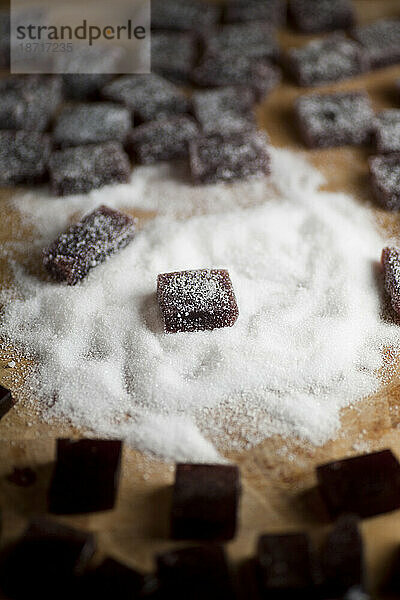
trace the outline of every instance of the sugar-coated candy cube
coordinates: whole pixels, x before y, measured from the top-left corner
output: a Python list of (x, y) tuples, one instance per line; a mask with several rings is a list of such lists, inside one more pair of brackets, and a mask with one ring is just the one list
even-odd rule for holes
[(145, 580), (143, 574), (112, 558), (106, 558), (97, 567), (86, 572), (82, 577), (76, 578), (75, 582), (74, 593), (70, 598), (113, 598), (117, 599), (130, 598), (134, 599), (140, 596)]
[(400, 152), (400, 109), (389, 109), (381, 112), (376, 116), (374, 131), (375, 129), (375, 137), (377, 152), (380, 154), (384, 154)]
[(310, 593), (313, 583), (313, 565), (310, 538), (305, 533), (290, 533), (288, 534), (270, 534), (260, 536), (257, 546), (255, 567), (258, 586), (261, 598), (280, 597), (289, 597), (304, 594), (304, 598)]
[(176, 468), (175, 481), (173, 492), (171, 516), (171, 534), (174, 539), (228, 540), (234, 537), (237, 525), (237, 518), (240, 490), (240, 476), (239, 469), (234, 465), (178, 464)]
[(396, 313), (400, 314), (400, 248), (392, 247), (387, 247), (382, 250), (381, 261), (384, 279), (384, 288), (390, 299), (392, 307)]
[(0, 69), (10, 69), (10, 11), (6, 9), (1, 9), (0, 12)]
[(373, 191), (376, 201), (384, 208), (388, 210), (400, 210), (400, 152), (382, 156), (374, 156), (369, 159), (369, 166)]
[(164, 329), (166, 333), (197, 331), (233, 326), (239, 316), (238, 308), (231, 280), (228, 271), (222, 269), (218, 270), (199, 269), (199, 270), (166, 273), (158, 275), (157, 286), (157, 297), (164, 324)]
[(190, 78), (192, 70), (196, 63), (198, 55), (198, 39), (193, 33), (187, 32), (161, 31), (153, 31), (151, 37), (151, 60), (152, 72), (156, 73), (172, 81), (180, 83), (187, 83)]
[(0, 79), (0, 129), (35, 131), (44, 131), (47, 127), (62, 98), (62, 89), (61, 80), (58, 76), (18, 75)]
[(353, 32), (353, 36), (363, 47), (370, 62), (371, 68), (376, 68), (400, 62), (400, 18), (396, 19), (383, 19), (375, 22), (368, 25), (356, 27)]
[(224, 87), (211, 90), (197, 92), (193, 94), (192, 98), (193, 106), (193, 113), (200, 125), (203, 133), (207, 134), (220, 133), (227, 134), (234, 133), (245, 130), (254, 129), (256, 125), (255, 116), (253, 111), (254, 101), (254, 95), (248, 88), (232, 87)]
[(389, 449), (378, 452), (348, 458), (317, 466), (317, 477), (321, 494), (326, 503), (330, 513), (334, 516), (345, 513), (353, 513), (363, 518), (385, 513), (400, 508), (400, 463)]
[(214, 25), (219, 21), (221, 10), (218, 5), (198, 0), (152, 0), (151, 7), (151, 25), (153, 30), (157, 29), (162, 30), (188, 31), (205, 29)]
[(75, 146), (110, 141), (117, 141), (123, 143), (126, 139), (127, 135), (131, 128), (131, 116), (129, 110), (122, 106), (109, 103), (102, 103), (85, 103), (69, 106), (63, 109), (58, 116), (54, 125), (53, 136), (54, 142), (61, 147)]
[(246, 23), (228, 24), (205, 33), (204, 37), (206, 52), (213, 55), (224, 54), (231, 56), (239, 55), (242, 56), (259, 57), (271, 59), (277, 58), (279, 50), (274, 30), (268, 22), (259, 22), (255, 21)]
[(7, 597), (20, 600), (28, 598), (42, 598), (48, 600), (53, 599), (56, 589), (58, 598), (65, 598), (72, 597), (67, 593), (71, 588), (74, 577), (83, 572), (95, 552), (96, 546), (94, 535), (86, 532), (77, 530), (44, 517), (33, 519), (24, 535), (6, 555), (0, 566), (0, 587)]
[(179, 116), (158, 120), (148, 123), (144, 123), (134, 128), (129, 136), (128, 145), (135, 158), (135, 161), (141, 164), (152, 164), (161, 161), (165, 161), (179, 159), (187, 157), (189, 152), (189, 142), (197, 136), (199, 132), (198, 125), (191, 117), (184, 115)]
[(338, 29), (347, 29), (353, 26), (355, 18), (351, 0), (289, 0), (289, 15), (294, 26), (300, 31), (306, 33), (315, 33), (328, 31), (332, 31)]
[(132, 110), (137, 117), (142, 121), (151, 121), (156, 119), (165, 118), (174, 115), (188, 112), (190, 108), (190, 103), (188, 98), (175, 85), (156, 74), (152, 73), (147, 75), (127, 75), (120, 77), (109, 84), (103, 90), (103, 96), (109, 100), (122, 103)]
[(129, 180), (131, 169), (129, 159), (121, 144), (116, 142), (108, 142), (101, 144), (95, 144), (72, 147), (53, 152), (50, 157), (49, 164), (49, 170), (52, 187), (55, 193), (60, 196), (72, 194), (86, 193), (94, 189), (98, 189), (106, 185), (118, 183), (125, 183)]
[(245, 179), (251, 177), (270, 173), (270, 160), (267, 139), (263, 133), (255, 131), (246, 131), (225, 136), (218, 134), (200, 137), (190, 143), (190, 159), (192, 176), (195, 182), (207, 184)]
[(303, 46), (289, 50), (285, 61), (289, 71), (299, 85), (304, 86), (314, 86), (337, 81), (358, 75), (368, 69), (368, 61), (360, 45), (350, 40), (342, 33), (334, 33), (322, 39), (314, 40)]
[(268, 59), (260, 58), (256, 59), (252, 57), (244, 55), (237, 55), (231, 56), (223, 52), (218, 54), (205, 53), (201, 60), (192, 73), (192, 80), (196, 85), (204, 87), (214, 87), (235, 85), (249, 88), (254, 92), (256, 101), (262, 101), (281, 81), (281, 73), (279, 69), (271, 64)]
[(303, 96), (298, 99), (295, 105), (295, 110), (300, 133), (306, 145), (313, 148), (334, 147), (349, 144), (356, 145), (368, 142), (371, 136), (374, 114), (367, 94), (363, 92), (339, 92), (334, 94), (315, 95)]
[(223, 18), (225, 22), (243, 22), (256, 20), (269, 22), (274, 25), (281, 25), (285, 19), (285, 3), (281, 0), (227, 0), (224, 6)]
[(359, 522), (357, 517), (353, 515), (344, 515), (337, 520), (333, 529), (329, 534), (322, 549), (321, 556), (323, 598), (341, 598), (347, 592), (353, 588), (357, 588), (363, 591), (365, 580), (364, 548), (362, 536), (359, 526)]
[(38, 132), (12, 131), (5, 131), (0, 131), (0, 185), (12, 185), (28, 183), (31, 184), (43, 181), (46, 177), (51, 148), (49, 137)]
[(161, 593), (168, 597), (187, 600), (189, 588), (191, 600), (198, 600), (206, 598), (213, 600), (230, 600), (234, 597), (227, 561), (223, 547), (215, 544), (178, 549), (165, 552), (156, 556), (157, 574)]
[(82, 440), (61, 439), (57, 440), (57, 458), (49, 492), (49, 510), (55, 514), (70, 514), (94, 512), (112, 509), (115, 504), (119, 483), (122, 447), (122, 442), (114, 440), (96, 440), (88, 439)]
[(13, 407), (15, 403), (10, 390), (0, 385), (0, 419), (4, 417)]
[(79, 222), (60, 235), (44, 252), (44, 266), (56, 281), (64, 281), (70, 285), (74, 285), (84, 278), (90, 270), (103, 262), (109, 257), (130, 243), (134, 236), (135, 230), (135, 220), (130, 216), (104, 206), (102, 206), (87, 215)]

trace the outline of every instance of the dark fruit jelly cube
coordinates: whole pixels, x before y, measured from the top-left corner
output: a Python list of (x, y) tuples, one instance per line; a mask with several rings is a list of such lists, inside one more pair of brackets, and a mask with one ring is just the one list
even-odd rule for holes
[(152, 0), (151, 7), (151, 23), (152, 29), (183, 31), (201, 30), (213, 26), (219, 21), (221, 12), (220, 8), (215, 4), (198, 0)]
[(13, 407), (15, 403), (10, 390), (0, 385), (0, 419), (4, 417)]
[(152, 72), (156, 73), (172, 81), (180, 83), (187, 83), (190, 78), (192, 70), (196, 63), (198, 55), (198, 41), (196, 36), (188, 32), (156, 31), (151, 34), (151, 60)]
[(255, 567), (259, 590), (261, 598), (279, 597), (290, 597), (302, 594), (306, 597), (311, 591), (313, 583), (313, 567), (310, 539), (305, 533), (292, 533), (290, 534), (272, 534), (260, 536), (257, 547)]
[(202, 269), (198, 270), (167, 273), (158, 275), (157, 288), (157, 296), (164, 323), (164, 329), (166, 333), (189, 332), (233, 326), (237, 319), (239, 314), (233, 287), (227, 270), (212, 270)]
[(0, 185), (32, 184), (44, 181), (46, 177), (51, 148), (49, 136), (36, 132), (11, 131), (0, 131)]
[(344, 513), (353, 513), (363, 518), (369, 517), (394, 510), (400, 507), (400, 465), (397, 459), (390, 450), (357, 456), (317, 466), (317, 477), (321, 494), (326, 503), (331, 515), (335, 516)]
[(102, 144), (82, 145), (53, 152), (49, 161), (49, 170), (52, 187), (55, 193), (60, 196), (73, 194), (86, 193), (94, 189), (98, 189), (106, 185), (128, 182), (131, 170), (129, 159), (121, 144), (116, 142), (107, 142)]
[(299, 128), (302, 137), (306, 145), (313, 148), (333, 147), (350, 144), (355, 145), (366, 143), (370, 140), (373, 124), (374, 114), (367, 95), (362, 92), (341, 92), (332, 94), (303, 96), (298, 99), (295, 106), (295, 110)]
[(187, 157), (189, 152), (189, 142), (198, 135), (199, 131), (198, 126), (190, 116), (182, 115), (148, 123), (144, 123), (134, 128), (129, 136), (128, 145), (130, 150), (133, 154), (136, 162), (143, 164), (152, 164), (161, 161), (165, 161), (179, 159)]
[(203, 133), (208, 134), (218, 133), (227, 134), (239, 132), (244, 130), (255, 129), (256, 125), (255, 116), (253, 111), (254, 101), (254, 95), (248, 88), (230, 87), (225, 87), (212, 90), (202, 91), (194, 93), (192, 97), (193, 107), (193, 112), (201, 127)]
[(96, 545), (94, 535), (83, 531), (79, 531), (46, 518), (42, 517), (33, 520), (24, 535), (6, 555), (0, 566), (0, 586), (6, 596), (14, 599), (23, 600), (27, 598), (38, 598), (53, 599), (56, 589), (58, 598), (68, 598), (68, 592), (71, 588), (74, 577), (82, 573), (95, 552)]
[(112, 509), (115, 504), (119, 483), (122, 447), (122, 442), (113, 440), (93, 440), (89, 439), (81, 440), (59, 439), (57, 443), (57, 459), (49, 492), (49, 510), (55, 514), (70, 514), (94, 512)]
[(287, 67), (297, 83), (302, 86), (314, 86), (337, 81), (358, 75), (368, 69), (368, 62), (360, 45), (350, 40), (342, 33), (334, 33), (325, 38), (312, 41), (302, 47), (289, 50), (286, 60)]
[(383, 19), (375, 22), (368, 25), (356, 27), (353, 32), (353, 36), (361, 45), (364, 49), (369, 60), (372, 69), (400, 62), (400, 18), (396, 19)]
[(48, 76), (30, 75), (20, 76), (10, 76), (0, 80), (0, 129), (34, 131), (45, 131), (51, 119), (62, 99), (62, 83), (60, 78), (56, 76)]
[(283, 23), (285, 19), (285, 3), (281, 0), (227, 0), (224, 7), (223, 20), (228, 23), (254, 21), (265, 21), (275, 25), (279, 25)]
[(400, 248), (392, 247), (387, 247), (382, 250), (381, 262), (383, 270), (384, 282), (384, 288), (390, 299), (393, 310), (400, 315)]
[(289, 16), (296, 29), (305, 33), (315, 33), (328, 31), (332, 31), (338, 29), (347, 29), (353, 26), (355, 18), (351, 0), (289, 0)]
[(140, 596), (145, 580), (143, 574), (111, 558), (106, 558), (101, 564), (94, 569), (86, 572), (82, 577), (76, 579), (74, 593), (70, 598), (113, 598), (118, 599), (129, 598), (134, 599)]
[(134, 236), (135, 230), (135, 220), (130, 216), (104, 206), (102, 206), (87, 215), (79, 222), (60, 235), (44, 252), (44, 266), (56, 281), (64, 281), (70, 285), (74, 285), (84, 278), (92, 268), (102, 263), (109, 257), (130, 243)]
[(369, 158), (369, 166), (371, 177), (372, 188), (377, 202), (384, 208), (390, 210), (396, 210), (400, 209), (400, 152), (384, 156), (377, 156)]
[(206, 598), (218, 600), (230, 600), (234, 597), (225, 552), (221, 545), (204, 545), (204, 546), (184, 548), (173, 550), (160, 554), (156, 557), (157, 569), (157, 575), (161, 591), (167, 597), (182, 599), (188, 599), (188, 589), (190, 589), (190, 600), (200, 600)]
[(56, 144), (62, 147), (75, 146), (113, 141), (124, 143), (128, 133), (131, 128), (131, 118), (129, 110), (125, 107), (109, 103), (97, 103), (83, 104), (84, 103), (64, 108), (57, 117), (54, 127), (53, 134), (53, 138)]
[(252, 90), (257, 101), (263, 100), (281, 81), (281, 71), (270, 63), (269, 59), (259, 58), (256, 59), (252, 57), (244, 55), (236, 55), (232, 56), (222, 52), (217, 54), (209, 53), (205, 53), (201, 60), (192, 73), (192, 80), (197, 85), (203, 87), (238, 86), (247, 87)]
[(190, 159), (192, 176), (195, 182), (207, 184), (245, 179), (258, 175), (265, 175), (270, 173), (270, 160), (267, 139), (263, 133), (256, 131), (246, 131), (224, 136), (219, 134), (200, 137), (190, 143)]
[(385, 154), (389, 153), (400, 152), (400, 109), (389, 109), (381, 112), (377, 115), (375, 123), (375, 137), (377, 152), (380, 154)]
[(171, 535), (175, 539), (228, 540), (235, 537), (240, 490), (240, 474), (237, 466), (223, 465), (189, 464), (177, 464), (176, 469), (175, 482), (173, 492), (171, 516)]
[(125, 75), (113, 81), (105, 87), (102, 92), (104, 97), (109, 100), (125, 104), (141, 121), (150, 121), (188, 112), (190, 107), (190, 103), (187, 97), (175, 85), (156, 74), (152, 73), (147, 75)]
[(364, 585), (364, 573), (365, 569), (364, 560), (364, 548), (362, 536), (359, 527), (359, 522), (357, 517), (353, 515), (344, 515), (338, 519), (333, 529), (330, 533), (322, 549), (321, 558), (322, 577), (323, 581), (322, 586), (324, 598), (340, 598), (353, 587), (362, 590)]
[(274, 30), (268, 22), (255, 22), (242, 23), (226, 25), (211, 31), (204, 34), (206, 52), (212, 54), (225, 54), (231, 56), (236, 55), (254, 57), (254, 58), (261, 57), (271, 59), (277, 58), (279, 50)]

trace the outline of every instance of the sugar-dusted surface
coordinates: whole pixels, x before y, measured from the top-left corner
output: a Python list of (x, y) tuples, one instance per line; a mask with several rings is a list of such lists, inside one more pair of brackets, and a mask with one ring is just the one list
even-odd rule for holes
[(315, 33), (340, 29), (347, 29), (353, 25), (355, 20), (353, 7), (351, 0), (289, 0), (289, 14), (296, 28), (300, 31), (306, 33)]
[(381, 261), (383, 269), (384, 283), (385, 290), (389, 297), (392, 306), (395, 311), (400, 314), (400, 249), (396, 247), (385, 247), (382, 252)]
[(152, 29), (183, 31), (194, 30), (199, 30), (213, 26), (219, 21), (221, 9), (218, 5), (198, 0), (167, 0), (153, 0), (151, 8), (151, 19)]
[(400, 152), (400, 109), (389, 109), (379, 113), (376, 118), (375, 129), (375, 133), (376, 149), (379, 154), (383, 154), (396, 152)]
[(275, 25), (279, 25), (284, 22), (286, 14), (286, 8), (283, 0), (229, 0), (225, 3), (223, 17), (225, 22), (266, 21)]
[(194, 67), (198, 57), (199, 47), (197, 36), (190, 32), (158, 31), (153, 31), (151, 37), (151, 58), (152, 72), (157, 73), (166, 78), (179, 83), (186, 83), (190, 78), (191, 72)]
[(279, 50), (275, 31), (268, 20), (266, 21), (241, 23), (225, 25), (205, 33), (204, 38), (206, 51), (211, 54), (225, 54), (229, 56), (247, 56), (255, 58), (259, 57), (271, 59), (278, 58)]
[(369, 166), (373, 191), (376, 201), (384, 208), (390, 210), (398, 210), (400, 207), (400, 153), (395, 153), (384, 156), (377, 156), (369, 158)]
[(254, 111), (254, 95), (248, 88), (238, 87), (232, 87), (196, 92), (195, 92), (192, 97), (194, 115), (199, 123), (202, 131), (206, 134), (220, 133), (225, 134), (233, 133), (256, 128), (256, 123)]
[(395, 63), (400, 62), (400, 18), (395, 19), (384, 19), (375, 22), (368, 25), (356, 27), (353, 32), (353, 36), (363, 47), (370, 62), (372, 68), (381, 67)]
[(14, 185), (24, 183), (34, 184), (45, 179), (50, 155), (50, 138), (46, 135), (32, 131), (0, 131), (0, 185)]

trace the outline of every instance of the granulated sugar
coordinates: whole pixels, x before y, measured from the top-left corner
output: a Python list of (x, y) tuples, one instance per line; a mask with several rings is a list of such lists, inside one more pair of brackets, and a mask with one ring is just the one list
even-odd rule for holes
[[(15, 263), (15, 284), (22, 299), (6, 302), (0, 334), (38, 362), (26, 383), (26, 390), (44, 420), (61, 419), (98, 435), (122, 437), (137, 448), (168, 459), (204, 461), (216, 460), (223, 450), (247, 448), (272, 435), (295, 436), (318, 446), (336, 435), (340, 425), (339, 410), (377, 390), (382, 345), (395, 343), (398, 328), (380, 320), (380, 296), (374, 268), (383, 244), (367, 211), (347, 196), (319, 191), (321, 176), (301, 158), (287, 151), (273, 150), (272, 178), (246, 183), (195, 188), (168, 175), (166, 167), (136, 168), (131, 184), (98, 191), (85, 196), (59, 200), (39, 194), (16, 198), (14, 202), (38, 228), (37, 247), (45, 247), (67, 224), (78, 208), (86, 212), (103, 203), (119, 208), (163, 209), (164, 215), (147, 223), (129, 246), (90, 273), (87, 280), (73, 288), (39, 280)], [(232, 328), (194, 333), (164, 334), (156, 299), (156, 282), (158, 273), (203, 268), (228, 268), (239, 305), (239, 319)], [(175, 217), (199, 212), (183, 221)]]

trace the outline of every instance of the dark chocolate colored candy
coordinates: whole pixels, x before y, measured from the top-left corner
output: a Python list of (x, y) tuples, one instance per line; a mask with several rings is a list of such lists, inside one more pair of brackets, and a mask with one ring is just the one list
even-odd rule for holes
[(27, 132), (23, 131), (0, 131), (0, 185), (12, 185), (28, 183), (31, 184), (41, 182), (45, 179), (50, 155), (50, 140), (48, 136), (34, 131)]
[(317, 476), (322, 496), (326, 503), (330, 513), (334, 516), (344, 513), (352, 513), (364, 518), (388, 512), (400, 508), (400, 465), (397, 459), (389, 449), (379, 452), (357, 456), (325, 464), (317, 467)]
[(9, 70), (10, 66), (10, 11), (6, 9), (1, 9), (0, 12), (0, 68)]
[(190, 105), (188, 98), (174, 85), (170, 82), (155, 74), (147, 75), (125, 75), (115, 80), (103, 88), (103, 96), (109, 100), (122, 103), (132, 110), (137, 117), (142, 121), (151, 121), (157, 119), (166, 118), (174, 115), (188, 112)]
[(257, 175), (270, 174), (270, 160), (267, 139), (263, 133), (256, 131), (246, 131), (224, 136), (218, 134), (200, 137), (190, 143), (190, 158), (192, 175), (195, 183), (214, 183), (245, 179)]
[(20, 600), (32, 598), (54, 599), (56, 589), (58, 598), (68, 598), (73, 578), (83, 572), (94, 553), (96, 545), (93, 534), (79, 531), (45, 518), (36, 518), (30, 525), (24, 535), (8, 553), (0, 565), (0, 587), (8, 597)]
[(118, 600), (128, 598), (133, 600), (139, 597), (144, 584), (144, 576), (137, 571), (111, 558), (106, 558), (98, 567), (85, 573), (83, 577), (77, 578), (75, 584), (74, 593), (70, 598), (87, 598), (88, 600), (92, 598), (112, 598)]
[(315, 33), (328, 31), (332, 31), (338, 29), (347, 29), (353, 26), (355, 18), (351, 0), (289, 0), (289, 14), (296, 29), (305, 33)]
[(312, 41), (299, 48), (292, 48), (287, 55), (286, 62), (288, 69), (298, 84), (302, 86), (316, 86), (356, 76), (368, 69), (368, 61), (360, 45), (350, 40), (342, 33), (334, 33), (322, 39)]
[(353, 515), (344, 515), (338, 519), (333, 529), (329, 534), (321, 553), (321, 562), (323, 582), (322, 588), (324, 598), (341, 598), (347, 592), (353, 588), (363, 590), (364, 584), (364, 572), (365, 568), (364, 561), (364, 552), (363, 541), (359, 526), (358, 518)]
[(102, 263), (109, 257), (130, 243), (135, 233), (135, 221), (130, 216), (102, 205), (97, 209), (84, 217), (81, 221), (71, 227), (57, 238), (44, 252), (44, 266), (56, 281), (64, 281), (70, 285), (74, 285), (84, 278), (92, 268)]
[(377, 152), (380, 154), (385, 154), (389, 153), (400, 152), (400, 109), (389, 109), (381, 112), (377, 115), (375, 123), (375, 137)]
[(385, 583), (385, 594), (390, 598), (398, 598), (400, 595), (400, 546), (397, 546), (391, 566), (391, 567), (387, 581)]
[(400, 18), (398, 19), (383, 19), (375, 22), (368, 25), (356, 27), (353, 32), (353, 37), (362, 45), (369, 60), (372, 69), (400, 62)]
[(217, 55), (224, 54), (231, 57), (236, 55), (257, 58), (275, 59), (278, 55), (279, 49), (274, 31), (268, 22), (259, 22), (255, 21), (253, 22), (225, 25), (219, 28), (211, 31), (204, 34), (205, 45), (207, 53)]
[(255, 129), (256, 125), (255, 116), (253, 111), (254, 101), (254, 95), (248, 88), (230, 87), (225, 87), (212, 90), (197, 92), (192, 96), (193, 108), (193, 112), (202, 129), (203, 133), (208, 134), (218, 133), (225, 134), (236, 133), (244, 130)]
[(151, 7), (151, 23), (152, 29), (183, 31), (188, 31), (206, 29), (214, 25), (219, 21), (221, 10), (218, 5), (198, 0), (152, 0)]
[(262, 535), (258, 540), (256, 559), (256, 574), (261, 598), (287, 597), (310, 597), (313, 584), (313, 570), (310, 539), (305, 533), (293, 533), (280, 535), (281, 534)]
[(233, 538), (236, 532), (238, 508), (240, 491), (240, 474), (237, 466), (223, 465), (189, 464), (177, 464), (172, 503), (171, 520), (171, 534), (174, 539), (189, 539), (228, 540)]
[(228, 0), (225, 4), (223, 16), (224, 21), (228, 23), (232, 22), (265, 21), (274, 25), (279, 25), (283, 23), (285, 19), (285, 3), (281, 0)]
[(374, 195), (378, 203), (386, 209), (391, 210), (400, 210), (400, 152), (385, 156), (376, 156), (369, 159), (369, 165), (371, 177), (371, 181)]
[(121, 441), (107, 440), (81, 440), (59, 439), (57, 443), (57, 460), (49, 493), (49, 510), (55, 514), (70, 514), (102, 511), (114, 508), (119, 484), (122, 445)]
[(211, 330), (234, 325), (238, 317), (238, 309), (233, 287), (227, 270), (209, 270), (198, 270), (168, 273), (158, 275), (157, 290), (158, 303), (163, 317), (165, 333), (169, 333)]
[(11, 391), (4, 387), (0, 385), (0, 419), (6, 415), (13, 407), (15, 403), (12, 396)]
[(187, 157), (189, 152), (189, 142), (198, 136), (199, 130), (195, 121), (190, 116), (182, 115), (139, 125), (140, 126), (134, 128), (129, 136), (128, 145), (134, 156), (136, 162), (143, 164), (152, 164), (161, 161), (165, 161), (179, 159)]
[(190, 600), (203, 600), (207, 597), (211, 600), (230, 600), (234, 597), (226, 557), (223, 547), (218, 545), (206, 545), (197, 547), (192, 547), (169, 551), (157, 556), (157, 574), (160, 585), (161, 591), (167, 597), (183, 600), (188, 598), (188, 591), (190, 588)]
[(49, 161), (50, 180), (55, 193), (60, 196), (72, 194), (87, 193), (93, 189), (97, 189), (110, 184), (125, 183), (129, 180), (131, 169), (129, 159), (120, 143), (114, 142), (107, 142), (102, 144), (82, 145), (53, 152)]
[(75, 146), (113, 141), (124, 143), (131, 128), (131, 118), (129, 110), (124, 107), (110, 103), (92, 103), (90, 104), (78, 104), (64, 108), (58, 116), (56, 120), (53, 133), (53, 137), (56, 144), (62, 147)]
[(313, 148), (321, 147), (332, 147), (350, 144), (357, 145), (368, 142), (371, 136), (374, 114), (367, 95), (362, 92), (339, 92), (334, 94), (302, 96), (298, 99), (295, 106), (296, 115), (300, 132), (306, 145)]
[(400, 248), (392, 247), (387, 247), (382, 250), (381, 262), (383, 270), (384, 282), (384, 288), (390, 299), (392, 307), (396, 313), (400, 314)]
[(197, 60), (198, 52), (198, 41), (196, 36), (189, 32), (155, 31), (151, 37), (151, 58), (152, 72), (156, 73), (172, 81), (180, 83), (187, 83)]

